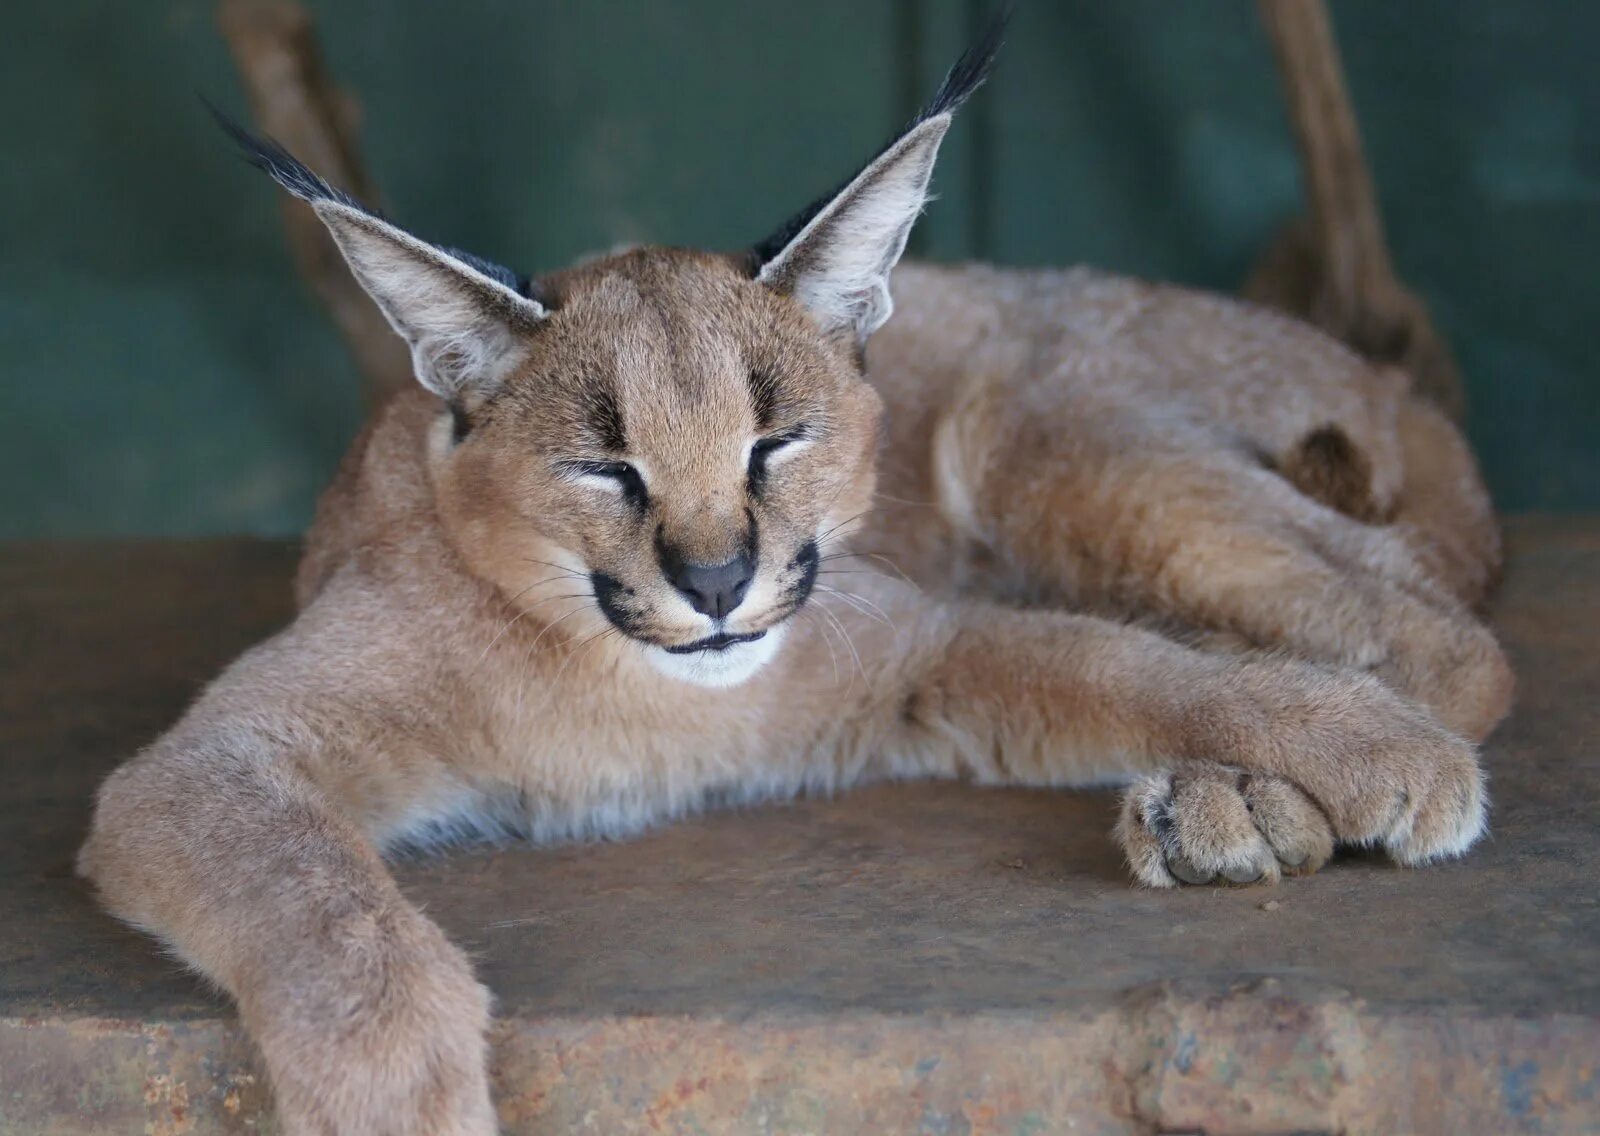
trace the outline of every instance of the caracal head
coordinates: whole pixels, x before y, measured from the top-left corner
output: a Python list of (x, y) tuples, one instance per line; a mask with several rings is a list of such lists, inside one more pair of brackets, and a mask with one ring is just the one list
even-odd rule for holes
[(731, 255), (655, 247), (623, 252), (530, 280), (491, 262), (420, 240), (336, 190), (277, 146), (226, 125), (256, 164), (318, 212), (359, 280), (412, 351), (416, 379), (439, 400), (427, 453), (439, 516), (461, 557), (536, 625), (551, 625), (563, 639), (612, 637), (635, 645), (660, 672), (705, 686), (743, 682), (775, 656), (787, 622), (807, 604), (829, 545), (844, 538), (871, 507), (881, 403), (860, 369), (866, 340), (891, 314), (888, 277), (926, 200), (936, 154), (956, 109), (982, 81), (998, 44), (999, 23), (954, 67), (930, 107), (841, 189), (810, 206), (749, 252)]

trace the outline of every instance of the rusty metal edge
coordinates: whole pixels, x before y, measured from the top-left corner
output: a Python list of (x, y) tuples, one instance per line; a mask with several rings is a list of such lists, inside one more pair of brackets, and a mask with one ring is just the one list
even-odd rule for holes
[[(1165, 985), (1134, 991), (1109, 1008), (1066, 1015), (784, 1015), (735, 1020), (693, 1017), (515, 1018), (498, 1021), (493, 1034), (493, 1073), (504, 1132), (889, 1133), (903, 1132), (1144, 1134), (1157, 1132), (1252, 1133), (1578, 1134), (1600, 1131), (1600, 1020), (1567, 1015), (1530, 1019), (1465, 1013), (1448, 1007), (1379, 1013), (1338, 994), (1303, 997), (1266, 980), (1199, 997)], [(247, 1040), (234, 1019), (156, 1022), (55, 1017), (0, 1019), (0, 1136), (91, 1136), (120, 1131), (170, 1136), (274, 1132), (267, 1085)]]

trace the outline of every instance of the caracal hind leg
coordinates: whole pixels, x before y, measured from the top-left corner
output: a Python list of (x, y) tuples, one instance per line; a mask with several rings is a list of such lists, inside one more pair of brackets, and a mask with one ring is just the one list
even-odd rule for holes
[(1375, 553), (1368, 566), (1414, 587), (1419, 576), (1471, 608), (1482, 607), (1499, 575), (1502, 554), (1499, 531), (1489, 497), (1467, 442), (1458, 429), (1435, 405), (1402, 391), (1396, 399), (1393, 427), (1399, 475), (1393, 494), (1387, 498), (1373, 490), (1370, 461), (1339, 427), (1329, 425), (1309, 433), (1273, 461), (1280, 473), (1304, 494), (1355, 520), (1367, 522), (1387, 535), (1367, 541)]
[(1154, 606), (1194, 625), (1238, 633), (1262, 647), (1284, 647), (1309, 659), (1369, 671), (1434, 711), (1445, 725), (1470, 738), (1483, 739), (1508, 712), (1512, 687), (1510, 668), (1492, 633), (1418, 553), (1419, 535), (1397, 524), (1368, 524), (1351, 518), (1301, 494), (1281, 478), (1227, 453), (1185, 462), (1174, 507), (1160, 512), (1150, 560), (1132, 559), (1127, 566), (1143, 578)]
[(79, 865), (114, 913), (154, 935), (236, 998), (244, 1024), (264, 1055), (281, 1129), (288, 1136), (487, 1136), (496, 1130), (486, 1078), (487, 997), (464, 957), (400, 892), (366, 837), (294, 768), (294, 756), (282, 748), (294, 725), (246, 718), (207, 721), (204, 700), (181, 726), (106, 781)]
[[(1511, 681), (1508, 667), (1495, 638), (1415, 552), (1427, 524), (1443, 523), (1417, 499), (1418, 527), (1365, 524), (1310, 498), (1278, 473), (1236, 450), (1141, 437), (1136, 427), (1119, 439), (1112, 424), (1094, 446), (1082, 446), (1062, 462), (1020, 444), (1007, 451), (1011, 461), (986, 465), (966, 515), (979, 518), (974, 536), (1036, 593), (1061, 602), (1129, 615), (1163, 617), (1188, 627), (1235, 636), (1258, 648), (1285, 649), (1311, 661), (1369, 671), (1434, 710), (1446, 725), (1468, 737), (1482, 738), (1508, 709)], [(1017, 468), (1027, 469), (1028, 483), (1018, 484)]]
[(1435, 406), (1413, 395), (1402, 402), (1397, 423), (1405, 469), (1393, 526), (1420, 559), (1466, 606), (1482, 607), (1498, 580), (1502, 565), (1502, 547), (1499, 529), (1490, 500), (1469, 447), (1458, 428)]

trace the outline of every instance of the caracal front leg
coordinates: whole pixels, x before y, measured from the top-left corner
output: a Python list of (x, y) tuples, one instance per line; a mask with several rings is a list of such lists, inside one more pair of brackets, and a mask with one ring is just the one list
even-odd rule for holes
[[(362, 732), (360, 703), (331, 700), (311, 710), (292, 690), (315, 693), (320, 680), (338, 682), (284, 648), (293, 632), (235, 665), (172, 732), (112, 775), (99, 792), (93, 827), (79, 863), (113, 913), (162, 939), (178, 956), (229, 992), (265, 1059), (281, 1130), (288, 1136), (489, 1136), (497, 1130), (486, 1075), (487, 996), (462, 953), (402, 895), (360, 825), (303, 771), (335, 730), (351, 741)], [(349, 752), (333, 756), (351, 770), (379, 754)]]
[(1118, 834), (1141, 881), (1157, 885), (1222, 876), (1240, 882), (1314, 870), (1327, 858), (1334, 841), (1382, 846), (1399, 863), (1418, 864), (1464, 852), (1484, 830), (1485, 804), (1481, 770), (1472, 747), (1374, 678), (1281, 659), (1237, 659), (1192, 650), (1150, 632), (1089, 617), (982, 605), (947, 611), (944, 634), (925, 636), (900, 688), (900, 728), (890, 754), (935, 774), (1032, 785), (1081, 785), (1125, 774), (1140, 778), (1132, 794), (1142, 807)]

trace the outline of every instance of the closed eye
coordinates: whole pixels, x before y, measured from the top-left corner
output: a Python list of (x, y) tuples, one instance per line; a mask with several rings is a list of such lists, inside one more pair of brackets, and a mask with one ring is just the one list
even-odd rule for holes
[(752, 445), (748, 463), (748, 475), (751, 492), (758, 495), (764, 488), (767, 480), (769, 463), (773, 456), (786, 449), (790, 449), (810, 436), (807, 426), (800, 425), (776, 434), (760, 438)]
[(648, 498), (643, 477), (635, 467), (627, 462), (586, 460), (566, 460), (557, 464), (558, 471), (570, 478), (596, 479), (621, 490), (631, 504), (643, 510)]

